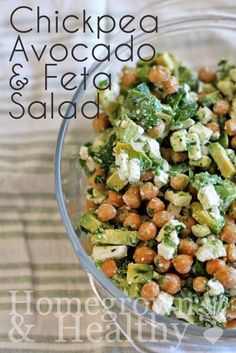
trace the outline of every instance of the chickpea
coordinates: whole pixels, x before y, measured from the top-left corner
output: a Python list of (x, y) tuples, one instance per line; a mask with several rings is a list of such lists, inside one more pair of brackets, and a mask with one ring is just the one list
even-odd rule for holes
[(97, 211), (96, 211), (99, 218), (102, 222), (106, 222), (111, 220), (114, 219), (117, 213), (115, 207), (110, 204), (106, 203), (100, 205)]
[(111, 190), (109, 190), (108, 193), (108, 202), (114, 206), (115, 207), (119, 207), (123, 205), (124, 204), (123, 200), (122, 195), (115, 191)]
[(149, 264), (153, 263), (154, 259), (156, 255), (156, 252), (152, 249), (146, 246), (141, 246), (137, 248), (136, 249), (134, 253), (134, 260), (136, 263), (145, 264)]
[(230, 119), (225, 122), (225, 128), (224, 126), (226, 134), (230, 136), (235, 136), (236, 134), (236, 119)]
[(156, 197), (152, 199), (147, 203), (147, 214), (151, 217), (153, 217), (154, 213), (162, 211), (165, 209), (165, 205), (163, 201)]
[(208, 129), (209, 127), (210, 131), (211, 129), (213, 133), (217, 133), (220, 132), (220, 128), (218, 123), (214, 122), (211, 122), (206, 125)]
[(208, 260), (206, 263), (206, 272), (211, 275), (213, 275), (220, 269), (225, 267), (226, 265), (224, 261), (220, 259), (216, 259), (214, 260)]
[(145, 182), (140, 188), (140, 193), (142, 200), (150, 200), (156, 197), (159, 191), (157, 187), (152, 183), (150, 182)]
[(189, 184), (187, 190), (189, 192), (194, 196), (192, 197), (197, 197), (197, 193), (198, 193), (196, 188)]
[(155, 238), (157, 232), (157, 228), (155, 224), (147, 221), (142, 224), (141, 225), (139, 229), (138, 236), (139, 239), (143, 241), (147, 241), (151, 240)]
[(210, 83), (216, 80), (217, 77), (215, 72), (207, 68), (203, 67), (199, 69), (198, 75), (200, 80), (206, 83)]
[(231, 203), (231, 204), (229, 213), (232, 218), (235, 219), (236, 219), (236, 200)]
[(228, 113), (230, 109), (230, 105), (228, 101), (226, 100), (221, 100), (217, 102), (216, 102), (213, 108), (213, 110), (215, 114), (220, 116), (224, 116)]
[(236, 243), (236, 225), (228, 223), (223, 228), (221, 232), (221, 240), (229, 244), (230, 243)]
[(179, 190), (177, 191), (184, 190), (186, 188), (189, 182), (189, 177), (187, 175), (183, 174), (180, 173), (175, 176), (171, 178), (170, 183), (171, 187), (175, 190)]
[(125, 206), (121, 206), (118, 211), (118, 213), (116, 219), (118, 223), (123, 225), (123, 223), (125, 219), (129, 215), (130, 211), (130, 207)]
[(164, 92), (168, 94), (172, 94), (176, 93), (179, 89), (179, 84), (177, 78), (175, 76), (171, 76), (169, 79), (164, 82), (163, 83), (163, 88)]
[(236, 262), (236, 248), (235, 244), (227, 244), (226, 249), (227, 257), (227, 261), (231, 263), (232, 262)]
[(175, 274), (171, 273), (168, 273), (163, 276), (163, 279), (161, 279), (161, 283), (159, 284), (160, 288), (170, 294), (175, 294), (179, 291), (181, 290), (181, 281), (179, 276)]
[(189, 237), (192, 233), (192, 229), (191, 231), (192, 226), (196, 224), (196, 221), (191, 217), (183, 217), (181, 220), (181, 222), (185, 224), (185, 229), (182, 230), (180, 234), (182, 238), (184, 238)]
[(123, 75), (121, 77), (121, 84), (125, 87), (129, 88), (133, 86), (135, 83), (137, 79), (137, 72), (136, 68), (126, 67), (123, 70)]
[(145, 283), (141, 290), (140, 296), (149, 303), (153, 301), (159, 294), (160, 290), (158, 284), (156, 282), (152, 281), (147, 281), (149, 282)]
[(189, 255), (185, 254), (180, 254), (182, 255), (177, 255), (172, 261), (173, 264), (177, 272), (181, 274), (186, 274), (190, 272), (193, 262), (193, 257)]
[(151, 69), (149, 75), (149, 81), (155, 84), (157, 84), (161, 83), (170, 79), (170, 70), (167, 68), (161, 65), (154, 65)]
[(172, 157), (171, 159), (172, 151), (174, 151), (170, 148), (165, 148), (161, 147), (161, 153), (162, 157), (168, 161), (168, 162), (172, 162)]
[(102, 168), (98, 167), (96, 167), (96, 171), (90, 176), (88, 182), (91, 187), (96, 189), (99, 190), (103, 191), (105, 187), (104, 182), (99, 180), (100, 179), (102, 179), (102, 177), (105, 177), (105, 172)]
[(164, 273), (168, 272), (170, 268), (172, 263), (171, 262), (171, 261), (166, 259), (160, 255), (158, 253), (154, 259), (154, 262), (156, 267), (158, 271), (159, 272)]
[(231, 140), (231, 145), (234, 150), (236, 150), (236, 136), (234, 136)]
[(140, 216), (136, 213), (131, 212), (125, 219), (123, 225), (125, 227), (131, 228), (133, 230), (138, 230), (140, 227), (142, 223), (142, 220)]
[(108, 119), (105, 113), (100, 113), (98, 117), (94, 118), (92, 123), (93, 127), (96, 132), (101, 132), (110, 127), (110, 124)]
[(229, 215), (225, 215), (224, 218), (227, 223), (231, 224), (235, 224), (234, 218)]
[(232, 319), (232, 320), (227, 321), (225, 325), (225, 328), (228, 329), (232, 329), (236, 327), (236, 319)]
[(97, 205), (96, 204), (93, 200), (91, 200), (87, 199), (86, 202), (86, 207), (88, 211), (93, 210), (95, 209)]
[(180, 241), (179, 248), (179, 252), (180, 254), (184, 254), (188, 255), (195, 256), (196, 253), (198, 249), (198, 246), (193, 240), (189, 239), (181, 239)]
[(126, 205), (130, 207), (135, 209), (140, 207), (141, 204), (140, 191), (138, 187), (134, 185), (131, 185), (124, 195), (123, 194), (123, 199)]
[(236, 319), (236, 297), (232, 297), (230, 301), (228, 309), (227, 308), (227, 313), (230, 318)]
[(149, 181), (153, 180), (154, 176), (154, 175), (153, 171), (149, 170), (150, 171), (146, 171), (145, 174), (144, 173), (141, 177), (141, 181)]
[(187, 158), (187, 153), (185, 152), (176, 152), (172, 150), (171, 153), (171, 158), (174, 164), (175, 163), (180, 163), (186, 160)]
[(206, 95), (206, 93), (202, 91), (198, 93), (198, 102), (200, 102), (200, 104), (205, 97)]
[(111, 259), (107, 259), (109, 260), (105, 260), (102, 264), (101, 267), (102, 271), (106, 277), (112, 277), (117, 274), (118, 270), (117, 264), (116, 264), (115, 260)]
[(174, 219), (174, 215), (170, 212), (168, 211), (159, 211), (161, 212), (156, 212), (153, 217), (153, 221), (154, 223), (158, 228), (162, 228), (166, 222), (167, 223), (170, 220)]
[(161, 119), (159, 123), (159, 124), (148, 130), (148, 135), (153, 138), (157, 138), (161, 136), (163, 133), (165, 129), (165, 124)]
[(215, 274), (215, 278), (221, 282), (225, 288), (233, 288), (236, 284), (236, 269), (233, 268), (228, 266), (226, 266), (219, 269), (217, 270)]
[(199, 276), (193, 279), (193, 289), (198, 293), (202, 293), (206, 291), (207, 290), (207, 286), (208, 280), (206, 277), (202, 276)]

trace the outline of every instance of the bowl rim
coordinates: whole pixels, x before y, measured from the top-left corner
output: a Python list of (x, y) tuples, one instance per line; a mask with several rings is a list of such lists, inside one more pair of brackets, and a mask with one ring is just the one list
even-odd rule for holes
[[(126, 307), (135, 314), (142, 314), (148, 321), (153, 321), (153, 315), (155, 318), (155, 322), (165, 324), (187, 324), (187, 322), (170, 317), (154, 314), (152, 310), (147, 310), (143, 313), (144, 306), (140, 304), (135, 304), (137, 311), (133, 312), (133, 305), (135, 301), (117, 287), (108, 279), (101, 272), (87, 254), (80, 243), (72, 225), (67, 212), (63, 195), (61, 171), (61, 159), (63, 150), (63, 146), (70, 119), (65, 119), (71, 114), (71, 106), (69, 106), (60, 127), (56, 145), (54, 164), (54, 177), (56, 197), (63, 223), (74, 248), (76, 254), (84, 269), (92, 275), (95, 280), (112, 296), (119, 300), (126, 300)], [(202, 15), (198, 16), (191, 16), (191, 20), (189, 17), (178, 17), (166, 22), (160, 26), (161, 31), (160, 36), (169, 33), (169, 29), (173, 26), (190, 25), (176, 30), (185, 30), (191, 28), (196, 28), (196, 25), (200, 22), (213, 29), (216, 28), (231, 29), (236, 30), (236, 15)], [(188, 324), (188, 334), (197, 337), (202, 336), (207, 327), (202, 327), (195, 324)], [(76, 90), (70, 102), (76, 102), (81, 95), (82, 82)], [(235, 338), (236, 329), (228, 330), (224, 329), (224, 333), (222, 337)], [(87, 71), (90, 76), (102, 63), (94, 62)], [(134, 40), (139, 39), (145, 35), (139, 34), (134, 37)], [(198, 345), (202, 345), (199, 341)], [(224, 26), (221, 25), (223, 21)], [(113, 51), (111, 55), (115, 52)]]

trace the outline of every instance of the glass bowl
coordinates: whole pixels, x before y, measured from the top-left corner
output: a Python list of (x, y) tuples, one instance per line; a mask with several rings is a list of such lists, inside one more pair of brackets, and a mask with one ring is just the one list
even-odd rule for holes
[[(107, 279), (96, 267), (90, 257), (90, 249), (86, 234), (76, 234), (73, 226), (85, 209), (86, 178), (82, 171), (78, 161), (78, 152), (81, 145), (93, 139), (93, 133), (90, 120), (78, 115), (76, 119), (64, 119), (58, 137), (55, 161), (55, 175), (56, 193), (61, 215), (69, 237), (81, 264), (85, 270), (91, 285), (103, 306), (108, 310), (107, 298), (113, 299), (110, 314), (114, 316), (117, 324), (127, 339), (131, 341), (137, 351), (150, 353), (155, 352), (164, 352), (170, 348), (183, 352), (208, 352), (212, 350), (219, 352), (234, 352), (236, 348), (236, 330), (207, 329), (188, 324), (171, 318), (159, 316), (137, 304), (134, 300), (130, 299)], [(222, 59), (228, 59), (235, 63), (236, 53), (236, 5), (234, 1), (199, 1), (194, 4), (189, 1), (179, 1), (167, 0), (154, 3), (139, 13), (150, 13), (159, 15), (159, 35), (141, 34), (136, 36), (134, 48), (136, 48), (145, 42), (154, 45), (158, 52), (171, 51), (181, 59), (188, 66), (194, 70), (201, 66), (212, 66)], [(112, 73), (113, 81), (118, 80), (118, 75), (124, 63), (115, 60), (112, 52), (112, 60), (107, 63), (96, 63), (90, 68), (86, 92), (80, 84), (72, 100), (79, 107), (88, 100), (94, 100), (94, 88), (91, 79), (99, 72)], [(176, 334), (178, 330), (183, 336), (180, 344)], [(70, 106), (65, 116), (70, 117), (72, 112)], [(140, 326), (144, 337), (140, 338)]]

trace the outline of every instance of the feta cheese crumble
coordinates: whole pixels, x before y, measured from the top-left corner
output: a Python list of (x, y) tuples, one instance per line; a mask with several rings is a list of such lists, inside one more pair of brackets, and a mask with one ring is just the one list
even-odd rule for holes
[(174, 301), (174, 297), (171, 295), (163, 291), (161, 291), (159, 295), (154, 301), (152, 307), (153, 310), (156, 314), (161, 315), (169, 315), (171, 311), (172, 306)]
[(220, 199), (213, 185), (209, 185), (199, 189), (198, 194), (197, 196), (204, 209), (210, 209), (214, 207), (218, 207), (220, 204)]

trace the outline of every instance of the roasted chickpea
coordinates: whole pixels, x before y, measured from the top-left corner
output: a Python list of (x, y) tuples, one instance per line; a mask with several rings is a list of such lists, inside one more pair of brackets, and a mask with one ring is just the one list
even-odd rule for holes
[(231, 140), (231, 145), (234, 150), (236, 150), (236, 136), (234, 136)]
[(225, 215), (224, 218), (227, 223), (232, 224), (234, 225), (235, 223), (233, 216), (232, 218), (231, 215)]
[(159, 228), (161, 228), (165, 225), (164, 224), (173, 219), (174, 219), (174, 216), (172, 212), (166, 211), (162, 211), (154, 213), (153, 220), (154, 224)]
[(236, 201), (233, 201), (230, 207), (229, 213), (231, 217), (235, 220), (236, 218)]
[(157, 84), (161, 83), (170, 79), (170, 70), (167, 68), (161, 65), (154, 65), (151, 69), (149, 73), (149, 81), (155, 84)]
[(236, 319), (236, 297), (232, 297), (230, 301), (229, 306), (227, 310), (227, 313), (230, 318), (235, 319)]
[(177, 272), (181, 274), (185, 274), (190, 273), (193, 262), (193, 257), (189, 255), (183, 254), (181, 255), (177, 255), (172, 261), (173, 264)]
[(202, 276), (199, 276), (193, 279), (193, 289), (198, 293), (202, 293), (206, 291), (207, 290), (207, 286), (208, 280), (206, 277)]
[(189, 177), (187, 175), (183, 174), (180, 173), (175, 176), (171, 178), (170, 183), (171, 187), (175, 190), (184, 190), (187, 186), (189, 182)]
[(97, 132), (101, 132), (110, 127), (110, 124), (108, 119), (105, 113), (100, 113), (98, 117), (94, 118), (92, 123), (93, 125), (94, 130)]
[(117, 274), (118, 270), (117, 264), (116, 264), (115, 260), (111, 259), (107, 259), (109, 260), (104, 261), (101, 266), (101, 268), (103, 272), (106, 277), (112, 277)]
[(148, 130), (148, 135), (153, 138), (157, 138), (160, 137), (163, 133), (165, 129), (165, 124), (161, 119), (159, 123), (159, 124), (155, 126)]
[(161, 147), (161, 153), (162, 157), (168, 161), (168, 162), (172, 162), (172, 154), (173, 150), (170, 148), (165, 148)]
[(236, 243), (236, 225), (234, 224), (227, 223), (223, 228), (221, 232), (221, 240), (229, 244), (232, 243)]
[(147, 203), (147, 213), (151, 218), (154, 214), (154, 213), (162, 211), (165, 209), (165, 205), (163, 201), (156, 197), (152, 199)]
[(143, 184), (140, 188), (140, 194), (142, 199), (145, 200), (150, 200), (156, 197), (159, 191), (157, 187), (152, 183), (150, 182), (145, 182), (147, 183), (143, 183)]
[(214, 122), (211, 122), (206, 125), (208, 129), (209, 127), (210, 131), (211, 129), (213, 133), (217, 133), (220, 132), (220, 128), (218, 123)]
[(206, 270), (208, 274), (213, 275), (220, 269), (225, 267), (226, 265), (224, 261), (220, 259), (216, 259), (214, 260), (208, 260), (206, 263)]
[(102, 222), (106, 222), (111, 220), (114, 219), (117, 213), (115, 207), (110, 204), (106, 203), (100, 205), (96, 212), (97, 212), (98, 217)]
[(227, 135), (231, 136), (235, 136), (236, 134), (236, 119), (230, 119), (226, 121), (225, 124), (225, 131)]
[(95, 209), (97, 205), (96, 204), (93, 200), (91, 200), (87, 199), (86, 202), (87, 210), (89, 211)]
[(172, 150), (171, 153), (171, 158), (174, 164), (175, 163), (180, 163), (186, 160), (187, 158), (187, 153), (185, 152), (176, 152)]
[(225, 266), (220, 269), (217, 270), (215, 274), (215, 278), (221, 282), (225, 288), (234, 288), (236, 284), (236, 269), (232, 268), (234, 267)]
[(131, 228), (133, 230), (138, 230), (140, 227), (142, 223), (142, 220), (140, 216), (136, 213), (131, 212), (125, 219), (123, 225), (125, 227)]
[(197, 193), (198, 193), (196, 188), (189, 184), (187, 190), (187, 191), (191, 193), (193, 197), (197, 197)]
[(117, 217), (116, 215), (116, 220), (118, 223), (123, 225), (123, 223), (126, 217), (129, 215), (130, 211), (130, 207), (126, 206), (121, 206), (118, 210)]
[(226, 248), (227, 256), (227, 262), (236, 262), (236, 248), (235, 244), (227, 244)]
[(159, 291), (159, 287), (157, 283), (153, 281), (147, 281), (149, 282), (145, 283), (141, 290), (140, 296), (149, 303), (153, 301), (159, 294), (160, 290)]
[(185, 228), (182, 230), (180, 234), (182, 238), (185, 238), (190, 236), (192, 232), (191, 227), (192, 229), (192, 226), (196, 224), (196, 221), (191, 217), (183, 217), (181, 220), (181, 222), (185, 224)]
[(177, 292), (181, 290), (181, 281), (179, 276), (175, 274), (171, 273), (166, 273), (161, 280), (159, 285), (161, 289), (172, 295), (177, 293)]
[(163, 88), (164, 92), (168, 94), (172, 94), (176, 93), (179, 89), (179, 84), (177, 78), (175, 76), (171, 76), (169, 79), (163, 82)]
[(232, 319), (232, 320), (227, 321), (225, 325), (225, 328), (228, 329), (232, 329), (236, 327), (236, 319)]
[(154, 176), (154, 175), (153, 171), (149, 170), (150, 171), (146, 171), (145, 174), (144, 173), (141, 177), (141, 181), (149, 181), (153, 180)]
[(136, 82), (137, 78), (137, 72), (136, 68), (128, 67), (124, 67), (123, 71), (123, 75), (121, 77), (121, 84), (125, 87), (129, 88), (133, 86)]
[(168, 260), (161, 256), (162, 255), (157, 254), (155, 258), (154, 257), (154, 262), (156, 267), (158, 271), (158, 272), (163, 273), (164, 273), (168, 272), (170, 268), (172, 263), (171, 264), (171, 260)]
[(215, 72), (207, 68), (203, 67), (199, 69), (198, 74), (200, 80), (206, 83), (210, 83), (216, 80), (217, 77)]
[(228, 113), (230, 109), (230, 105), (228, 101), (226, 100), (221, 100), (217, 102), (216, 102), (213, 108), (213, 110), (215, 114), (220, 116), (224, 116)]
[(156, 252), (152, 249), (146, 246), (141, 246), (137, 248), (136, 249), (134, 253), (134, 260), (136, 263), (145, 264), (149, 264), (153, 263), (154, 259), (156, 255)]
[(181, 239), (180, 241), (179, 248), (179, 252), (180, 254), (184, 254), (188, 255), (195, 256), (196, 253), (198, 249), (198, 245), (191, 239)]
[(130, 207), (135, 209), (140, 207), (141, 203), (140, 191), (138, 187), (134, 185), (131, 185), (124, 195), (123, 194), (123, 199), (126, 205)]
[(141, 225), (138, 232), (138, 238), (143, 241), (146, 241), (151, 240), (155, 238), (157, 232), (157, 228), (155, 224), (147, 221), (142, 224)]
[(108, 193), (108, 202), (114, 206), (115, 207), (119, 207), (123, 205), (124, 203), (122, 196), (122, 195), (115, 191), (111, 190), (109, 190)]

